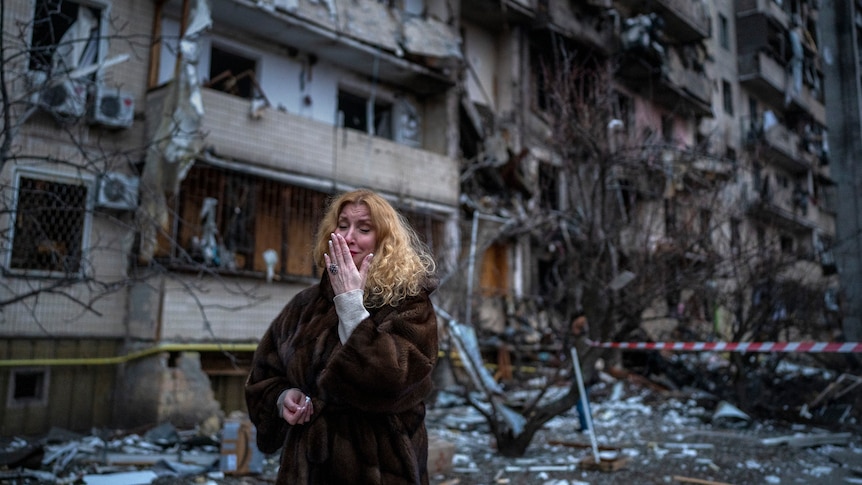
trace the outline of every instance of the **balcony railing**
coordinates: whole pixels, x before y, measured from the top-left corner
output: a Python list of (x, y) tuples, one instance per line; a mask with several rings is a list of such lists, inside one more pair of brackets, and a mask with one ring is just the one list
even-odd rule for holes
[(750, 214), (757, 219), (770, 223), (794, 232), (807, 231), (817, 229), (829, 234), (834, 233), (834, 215), (820, 205), (818, 201), (813, 200), (807, 192), (802, 192), (792, 187), (781, 187), (771, 182), (765, 190), (763, 186), (751, 190), (746, 197), (746, 205)]
[(760, 50), (739, 55), (738, 68), (740, 83), (761, 97), (771, 106), (785, 106), (789, 105), (788, 109), (804, 111), (820, 124), (825, 125), (825, 108), (822, 98), (822, 93), (818, 92), (805, 82), (795, 82), (788, 67), (764, 51)]

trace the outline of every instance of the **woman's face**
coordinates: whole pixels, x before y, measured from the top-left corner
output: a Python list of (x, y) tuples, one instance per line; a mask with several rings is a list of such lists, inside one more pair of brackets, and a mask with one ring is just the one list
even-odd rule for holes
[(344, 206), (339, 215), (336, 229), (336, 233), (341, 235), (346, 241), (355, 265), (359, 268), (365, 256), (376, 251), (377, 233), (372, 221), (368, 208), (365, 204), (357, 203), (351, 203)]

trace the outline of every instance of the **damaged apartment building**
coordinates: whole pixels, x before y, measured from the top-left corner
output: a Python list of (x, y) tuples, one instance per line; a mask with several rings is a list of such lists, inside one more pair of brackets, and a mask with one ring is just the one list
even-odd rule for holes
[[(16, 0), (8, 4), (2, 30), (15, 33), (19, 56), (3, 59), (17, 99), (9, 107), (17, 123), (3, 155), (3, 251), (0, 391), (6, 400), (0, 435), (34, 434), (55, 426), (77, 429), (105, 426), (138, 427), (166, 421), (188, 427), (244, 407), (242, 387), (256, 341), (289, 297), (320, 278), (307, 251), (327, 196), (360, 185), (382, 192), (407, 216), (436, 254), (443, 281), (436, 301), (444, 313), (494, 336), (527, 327), (533, 333), (547, 332), (580, 308), (589, 314), (596, 337), (611, 337), (624, 316), (609, 310), (649, 279), (663, 286), (638, 312), (662, 324), (648, 330), (658, 339), (685, 318), (728, 330), (782, 281), (760, 282), (735, 305), (696, 301), (703, 289), (676, 278), (679, 267), (702, 265), (751, 244), (793, 258), (792, 270), (818, 276), (816, 284), (832, 295), (829, 250), (834, 233), (815, 1), (755, 1), (371, 0)], [(561, 67), (580, 64), (602, 74), (606, 110), (575, 109), (574, 120), (596, 129), (597, 137), (559, 137)], [(601, 212), (605, 226), (618, 230), (613, 261), (599, 273), (600, 291), (584, 280), (596, 241), (612, 240), (590, 231), (584, 214)], [(785, 295), (772, 298), (766, 319), (778, 326), (795, 309)], [(639, 264), (676, 245), (677, 251), (655, 276)], [(599, 186), (614, 197), (598, 203), (573, 197)], [(698, 246), (679, 250), (682, 234), (698, 233)], [(600, 159), (626, 161), (596, 177)], [(719, 196), (708, 202), (691, 187), (712, 187)], [(716, 275), (712, 288), (735, 286)]]

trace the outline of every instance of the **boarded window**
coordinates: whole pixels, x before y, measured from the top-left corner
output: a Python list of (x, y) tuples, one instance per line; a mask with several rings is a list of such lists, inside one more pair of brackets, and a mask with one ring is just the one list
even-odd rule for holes
[[(197, 162), (191, 169), (181, 185), (179, 194), (174, 201), (176, 213), (171, 224), (173, 231), (171, 239), (161, 239), (159, 257), (167, 258), (176, 266), (192, 263), (202, 263), (220, 271), (246, 273), (266, 272), (266, 264), (263, 257), (264, 252), (271, 249), (277, 252), (278, 261), (273, 273), (278, 276), (309, 277), (316, 275), (312, 252), (316, 231), (331, 194), (270, 179), (229, 170)], [(443, 246), (445, 225), (442, 217), (432, 213), (402, 210), (402, 213), (433, 253)]]
[(275, 271), (276, 275), (312, 276), (314, 271), (311, 255), (314, 233), (324, 210), (328, 194), (264, 178), (234, 172), (201, 164), (195, 164), (181, 185), (179, 198), (172, 256), (176, 262), (192, 260), (225, 270), (263, 272), (267, 270), (262, 253), (269, 249), (275, 250), (279, 257)]
[(508, 252), (509, 246), (499, 243), (494, 243), (485, 251), (482, 262), (481, 271), (480, 290), (482, 295), (487, 297), (494, 296), (505, 296), (508, 292), (509, 271), (508, 256)]
[(36, 175), (23, 175), (19, 176), (14, 228), (9, 265), (10, 270), (43, 272), (61, 275), (75, 275), (81, 272), (87, 214), (88, 187), (78, 180)]

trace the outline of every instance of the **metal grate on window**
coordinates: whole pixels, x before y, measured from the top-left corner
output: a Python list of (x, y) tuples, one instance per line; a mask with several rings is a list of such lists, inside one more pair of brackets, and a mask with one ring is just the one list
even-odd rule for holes
[(80, 271), (83, 247), (83, 238), (88, 190), (84, 185), (44, 180), (22, 176), (19, 181), (14, 232), (10, 263), (10, 269), (45, 271), (55, 273), (76, 274)]
[(265, 178), (198, 163), (194, 165), (182, 183), (178, 199), (171, 248), (171, 256), (175, 263), (199, 263), (225, 271), (252, 272), (265, 272), (267, 268), (263, 255), (268, 250), (274, 250), (279, 257), (273, 272), (278, 276), (314, 276), (314, 267), (311, 255), (314, 233), (329, 194)]

